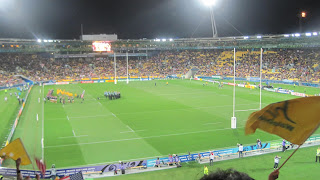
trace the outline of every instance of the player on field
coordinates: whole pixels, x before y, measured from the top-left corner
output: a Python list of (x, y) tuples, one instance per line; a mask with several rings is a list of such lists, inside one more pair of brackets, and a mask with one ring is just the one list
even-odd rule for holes
[(4, 98), (5, 102), (7, 102), (7, 97)]
[(166, 85), (168, 85), (168, 82), (166, 82)]

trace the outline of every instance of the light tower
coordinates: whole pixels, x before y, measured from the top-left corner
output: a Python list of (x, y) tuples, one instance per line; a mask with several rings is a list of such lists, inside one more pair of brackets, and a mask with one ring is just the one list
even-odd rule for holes
[(218, 33), (217, 31), (216, 24), (213, 11), (213, 8), (216, 4), (216, 0), (201, 0), (203, 4), (209, 7), (210, 9), (211, 24), (212, 28), (212, 32), (213, 38), (218, 37)]
[(299, 30), (301, 34), (302, 32), (302, 24), (303, 18), (304, 20), (307, 16), (307, 13), (304, 11), (303, 11), (298, 15), (299, 19)]

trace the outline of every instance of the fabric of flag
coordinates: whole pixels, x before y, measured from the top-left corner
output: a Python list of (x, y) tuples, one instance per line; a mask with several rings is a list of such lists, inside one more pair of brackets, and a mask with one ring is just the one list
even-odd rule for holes
[(44, 178), (46, 171), (46, 164), (37, 158), (35, 158), (36, 163), (38, 168), (43, 176)]
[(83, 180), (83, 176), (81, 171), (77, 173), (70, 176), (70, 180)]
[(5, 156), (6, 158), (10, 158), (14, 160), (16, 160), (19, 158), (21, 158), (21, 165), (27, 165), (31, 164), (31, 161), (20, 138), (18, 138), (10, 143), (2, 149), (0, 151), (0, 156)]
[(61, 178), (59, 179), (61, 180), (70, 180), (70, 176), (66, 176)]
[(72, 175), (61, 178), (59, 179), (62, 180), (83, 180), (83, 176), (81, 171), (77, 173)]
[(320, 112), (320, 97), (314, 97), (307, 97), (294, 99), (271, 104), (259, 111), (252, 113), (249, 117), (246, 123), (245, 132), (247, 134), (251, 134), (255, 132), (257, 128), (272, 134), (275, 134), (285, 139), (294, 144), (302, 145), (319, 126), (320, 120), (318, 112)]

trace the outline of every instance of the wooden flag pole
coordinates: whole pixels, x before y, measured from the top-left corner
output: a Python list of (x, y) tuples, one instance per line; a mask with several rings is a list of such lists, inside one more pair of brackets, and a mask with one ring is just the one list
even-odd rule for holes
[(293, 155), (301, 146), (300, 144), (296, 150), (295, 148), (295, 150), (285, 161), (279, 168), (278, 170), (280, 170), (286, 163)]

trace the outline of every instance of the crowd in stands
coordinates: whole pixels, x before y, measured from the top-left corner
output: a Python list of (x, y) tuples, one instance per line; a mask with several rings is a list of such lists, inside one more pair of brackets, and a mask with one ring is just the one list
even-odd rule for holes
[[(44, 81), (53, 80), (57, 81), (66, 80), (80, 80), (84, 78), (110, 78), (114, 76), (114, 61), (112, 57), (81, 58), (59, 59), (55, 59), (49, 56), (43, 56), (43, 54), (32, 54), (2, 53), (0, 56), (0, 86), (6, 86), (14, 84), (22, 83), (21, 79), (15, 77), (15, 75), (22, 75), (34, 81)], [(162, 51), (157, 53), (153, 56), (145, 57), (130, 57), (128, 67), (130, 77), (154, 76), (159, 77), (165, 77), (169, 75), (184, 75), (192, 68), (198, 68), (197, 76), (210, 76), (214, 75), (227, 76), (233, 76), (233, 52), (230, 50), (185, 50), (181, 51)], [(320, 79), (319, 62), (320, 49), (280, 49), (276, 50), (265, 50), (263, 54), (263, 79), (280, 80), (286, 79), (295, 81), (312, 82), (319, 82)], [(236, 55), (236, 77), (260, 77), (260, 50), (237, 50)], [(118, 57), (116, 65), (118, 77), (127, 77), (126, 59), (122, 57)]]

